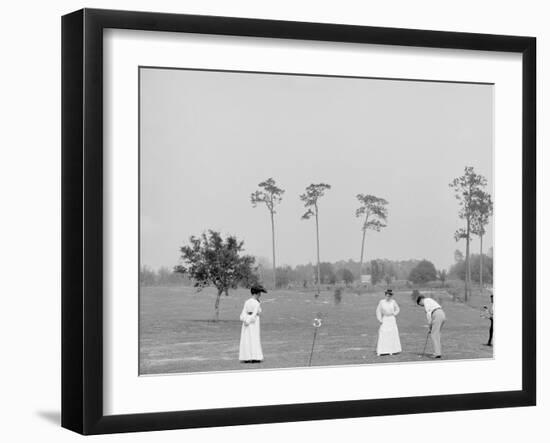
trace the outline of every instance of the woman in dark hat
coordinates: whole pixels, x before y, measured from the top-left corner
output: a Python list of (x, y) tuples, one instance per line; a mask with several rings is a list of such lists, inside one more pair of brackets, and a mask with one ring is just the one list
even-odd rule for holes
[(389, 289), (385, 291), (385, 298), (379, 301), (376, 311), (376, 315), (380, 324), (377, 347), (377, 355), (391, 355), (399, 353), (402, 351), (396, 320), (396, 316), (400, 313), (400, 309), (397, 303), (393, 298), (393, 291)]
[(260, 285), (253, 285), (250, 290), (252, 295), (244, 304), (240, 317), (242, 324), (239, 352), (239, 360), (245, 363), (258, 363), (263, 360), (263, 356), (260, 338), (260, 320), (261, 308), (259, 299), (262, 293), (268, 292)]

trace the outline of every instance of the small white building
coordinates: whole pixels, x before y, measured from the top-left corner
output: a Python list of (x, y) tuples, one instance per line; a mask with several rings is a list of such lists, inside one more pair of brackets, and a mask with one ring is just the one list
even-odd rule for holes
[(360, 280), (362, 285), (363, 284), (370, 284), (371, 282), (371, 275), (369, 274), (362, 274)]

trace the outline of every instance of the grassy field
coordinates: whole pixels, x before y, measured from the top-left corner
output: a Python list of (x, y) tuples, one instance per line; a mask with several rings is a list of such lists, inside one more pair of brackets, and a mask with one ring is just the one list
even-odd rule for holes
[[(313, 293), (285, 290), (270, 291), (262, 296), (261, 339), (265, 359), (261, 364), (245, 365), (237, 361), (241, 324), (238, 318), (244, 302), (250, 295), (246, 290), (231, 291), (228, 297), (222, 296), (219, 322), (213, 322), (215, 294), (214, 289), (206, 289), (198, 293), (193, 288), (145, 287), (141, 289), (140, 308), (140, 374), (152, 374), (294, 367), (308, 366), (314, 330), (312, 322), (316, 316), (322, 317), (323, 323), (318, 332), (312, 366), (420, 361), (427, 331), (424, 310), (414, 304), (410, 297), (411, 291), (396, 293), (395, 298), (402, 310), (397, 319), (403, 351), (400, 355), (378, 357), (375, 352), (378, 326), (374, 310), (383, 293), (365, 294), (343, 293), (341, 302), (336, 305), (332, 291), (325, 291), (316, 299)], [(442, 335), (444, 359), (492, 358), (493, 348), (482, 345), (487, 341), (489, 321), (480, 317), (480, 309), (461, 303), (454, 303), (447, 292), (435, 290), (432, 294), (421, 292), (440, 301), (448, 317)], [(488, 299), (471, 300), (476, 307), (489, 303)], [(432, 352), (430, 341), (426, 353)]]

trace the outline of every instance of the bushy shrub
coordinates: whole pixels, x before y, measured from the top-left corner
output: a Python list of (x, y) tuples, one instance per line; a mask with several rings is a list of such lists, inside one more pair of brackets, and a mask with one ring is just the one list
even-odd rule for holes
[(427, 260), (421, 260), (411, 271), (409, 277), (410, 281), (416, 284), (421, 284), (436, 280), (437, 278), (437, 272), (435, 267), (433, 263)]

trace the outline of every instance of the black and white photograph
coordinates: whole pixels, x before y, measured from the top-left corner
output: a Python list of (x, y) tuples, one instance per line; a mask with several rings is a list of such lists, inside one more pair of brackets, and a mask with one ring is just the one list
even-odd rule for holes
[(356, 439), (386, 443), (543, 441), (550, 409), (550, 384), (541, 379), (550, 369), (550, 322), (545, 320), (550, 282), (544, 271), (550, 268), (550, 155), (544, 153), (550, 110), (550, 31), (546, 2), (463, 1), (455, 5), (431, 0), (378, 2), (298, 0), (112, 1), (32, 1), (3, 3), (2, 50), (2, 222), (1, 416), (0, 442), (75, 443), (90, 435), (93, 442), (337, 443)]
[(498, 296), (493, 289), (494, 172), (494, 83), (436, 81), (419, 79), (354, 77), (288, 73), (210, 70), (161, 66), (139, 66), (139, 375), (152, 375), (381, 364), (442, 364), (450, 360), (492, 359), (498, 347), (498, 327), (493, 319)]

